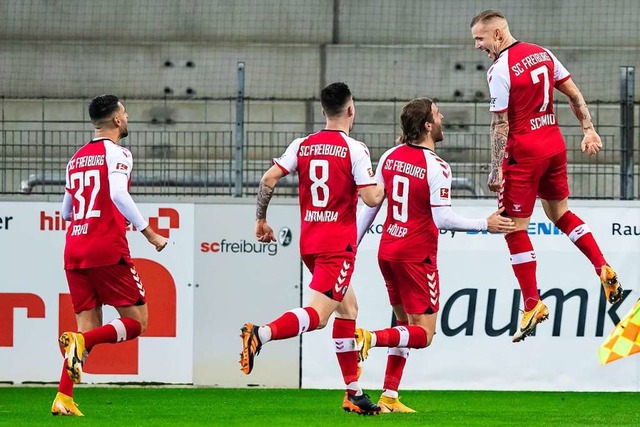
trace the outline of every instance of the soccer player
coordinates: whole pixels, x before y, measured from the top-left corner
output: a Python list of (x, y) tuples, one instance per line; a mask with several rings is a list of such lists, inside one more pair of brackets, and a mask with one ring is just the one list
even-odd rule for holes
[(594, 129), (589, 110), (583, 97), (568, 71), (548, 49), (532, 44), (518, 41), (511, 35), (507, 21), (501, 12), (486, 9), (471, 20), (471, 32), (477, 49), (485, 51), (493, 62), (487, 73), (491, 100), (490, 107), (492, 118), (490, 134), (491, 144), (491, 166), (488, 182), (490, 190), (498, 192), (498, 206), (504, 206), (506, 215), (513, 218), (517, 230), (506, 235), (506, 240), (511, 256), (512, 267), (521, 289), (524, 303), (524, 312), (519, 328), (513, 338), (513, 342), (519, 342), (531, 334), (538, 323), (548, 318), (548, 309), (540, 299), (536, 277), (536, 257), (527, 230), (537, 195), (541, 200), (546, 215), (579, 249), (590, 261), (599, 277), (608, 301), (613, 304), (621, 300), (623, 292), (615, 272), (608, 264), (587, 225), (568, 208), (567, 150), (553, 110), (554, 87), (568, 97), (570, 106), (580, 124), (584, 137), (581, 143), (582, 151), (594, 156), (602, 147), (601, 139)]
[(243, 348), (240, 361), (242, 370), (246, 375), (252, 371), (255, 357), (266, 342), (291, 338), (303, 333), (323, 328), (332, 314), (337, 313), (333, 325), (333, 336), (337, 357), (347, 389), (343, 401), (343, 410), (365, 414), (377, 414), (379, 409), (362, 390), (358, 382), (358, 354), (355, 341), (356, 297), (349, 284), (353, 272), (356, 252), (356, 213), (359, 194), (366, 205), (375, 206), (383, 200), (384, 188), (374, 180), (368, 148), (364, 144), (349, 137), (355, 116), (355, 104), (350, 90), (345, 83), (332, 83), (322, 89), (320, 95), (323, 114), (326, 118), (326, 127), (321, 131), (293, 141), (280, 158), (274, 159), (274, 164), (262, 177), (257, 198), (256, 221), (256, 238), (261, 242), (275, 241), (274, 234), (266, 219), (267, 209), (277, 182), (284, 176), (297, 170), (299, 178), (299, 200), (301, 216), (300, 250), (303, 261), (312, 274), (310, 300), (307, 306), (290, 310), (271, 322), (261, 327), (247, 322), (241, 329)]
[[(89, 352), (96, 344), (115, 343), (136, 338), (146, 329), (148, 314), (144, 287), (132, 262), (125, 233), (128, 222), (133, 224), (158, 251), (164, 250), (168, 241), (153, 230), (138, 210), (128, 191), (133, 163), (130, 151), (120, 145), (120, 140), (128, 135), (128, 116), (124, 106), (115, 95), (102, 95), (93, 99), (89, 106), (89, 114), (95, 129), (94, 138), (78, 150), (67, 164), (65, 192), (61, 209), (63, 218), (71, 222), (67, 230), (64, 254), (64, 265), (79, 332), (66, 331), (59, 337), (59, 344), (66, 354), (58, 390), (51, 411), (53, 415), (83, 416), (73, 399), (73, 386), (81, 381), (82, 366)], [(112, 305), (121, 317), (103, 326), (102, 304)]]
[[(439, 305), (440, 288), (437, 261), (439, 229), (499, 232), (514, 231), (513, 221), (500, 215), (503, 210), (498, 210), (485, 219), (469, 219), (458, 215), (452, 210), (450, 197), (452, 177), (450, 166), (435, 153), (436, 144), (443, 140), (442, 122), (443, 116), (434, 102), (427, 98), (417, 98), (403, 106), (400, 118), (402, 133), (396, 146), (388, 150), (381, 156), (376, 172), (376, 180), (383, 182), (387, 192), (387, 214), (379, 246), (378, 260), (398, 326), (376, 331), (357, 328), (357, 343), (362, 361), (366, 358), (371, 347), (389, 347), (383, 392), (378, 402), (382, 412), (416, 412), (399, 401), (398, 389), (410, 348), (423, 348), (430, 345), (434, 336)], [(373, 221), (380, 207), (362, 208), (357, 217), (358, 243)]]

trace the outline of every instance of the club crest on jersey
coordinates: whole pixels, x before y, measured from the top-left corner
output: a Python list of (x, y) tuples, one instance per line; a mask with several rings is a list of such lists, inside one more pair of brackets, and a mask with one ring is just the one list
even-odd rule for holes
[(440, 191), (440, 198), (443, 199), (449, 199), (449, 188), (441, 188)]
[(121, 170), (125, 171), (128, 170), (128, 166), (125, 164), (121, 163), (117, 163), (116, 166), (116, 170)]

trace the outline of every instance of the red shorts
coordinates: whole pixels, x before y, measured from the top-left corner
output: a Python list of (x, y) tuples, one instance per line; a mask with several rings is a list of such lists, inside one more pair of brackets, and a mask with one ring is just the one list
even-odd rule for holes
[(120, 264), (83, 269), (74, 269), (66, 270), (67, 280), (75, 313), (96, 308), (106, 304), (115, 307), (122, 307), (136, 305), (144, 305), (146, 301), (145, 290), (138, 274), (132, 262), (122, 260)]
[(439, 277), (437, 267), (423, 262), (409, 262), (389, 261), (378, 258), (378, 262), (386, 285), (391, 305), (401, 305), (407, 314), (432, 314), (439, 312)]
[(504, 206), (506, 214), (511, 217), (522, 218), (529, 218), (532, 214), (537, 196), (546, 200), (563, 200), (569, 196), (569, 191), (567, 173), (567, 156), (566, 150), (545, 159), (530, 161), (509, 163), (512, 161), (510, 157), (506, 157), (503, 162), (503, 173), (504, 183), (498, 195), (498, 207)]
[(310, 284), (310, 288), (325, 295), (330, 298), (336, 301), (341, 302), (347, 291), (354, 269), (355, 257), (355, 253), (351, 252), (337, 252), (333, 253), (309, 254), (302, 255), (303, 261), (313, 276)]

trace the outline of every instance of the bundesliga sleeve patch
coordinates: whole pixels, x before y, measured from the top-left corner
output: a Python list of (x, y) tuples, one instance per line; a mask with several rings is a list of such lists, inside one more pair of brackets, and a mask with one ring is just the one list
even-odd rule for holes
[(374, 173), (372, 169), (373, 168), (367, 168), (368, 174), (370, 177), (374, 177)]
[(440, 198), (443, 199), (449, 199), (449, 189), (447, 188), (441, 188), (440, 191)]
[(117, 163), (115, 169), (118, 170), (126, 171), (128, 170), (128, 166), (126, 164), (122, 163)]

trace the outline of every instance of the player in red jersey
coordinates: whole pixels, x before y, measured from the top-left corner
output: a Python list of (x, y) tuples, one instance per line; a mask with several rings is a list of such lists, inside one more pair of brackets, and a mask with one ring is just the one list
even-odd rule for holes
[(549, 50), (533, 44), (517, 41), (511, 34), (505, 17), (499, 11), (485, 10), (471, 20), (471, 31), (477, 49), (485, 51), (493, 62), (487, 73), (491, 99), (490, 108), (492, 113), (491, 134), (491, 170), (488, 181), (489, 189), (498, 192), (499, 205), (505, 207), (505, 214), (514, 219), (516, 230), (506, 236), (513, 269), (522, 291), (524, 310), (520, 326), (513, 338), (514, 343), (520, 341), (532, 333), (538, 323), (548, 318), (548, 309), (540, 299), (536, 278), (536, 258), (527, 230), (536, 197), (540, 197), (546, 215), (580, 250), (590, 261), (599, 277), (608, 301), (613, 304), (620, 302), (624, 295), (615, 272), (606, 261), (587, 225), (568, 208), (567, 152), (553, 109), (554, 87), (568, 97), (569, 103), (581, 126), (584, 136), (580, 146), (583, 152), (593, 156), (601, 149), (602, 143), (594, 128), (585, 100), (567, 70)]
[[(379, 246), (378, 260), (398, 326), (372, 332), (362, 328), (357, 328), (357, 341), (362, 361), (366, 358), (371, 347), (389, 347), (383, 392), (378, 403), (383, 412), (416, 412), (399, 401), (398, 388), (410, 348), (424, 348), (431, 344), (435, 332), (440, 292), (437, 259), (439, 229), (470, 231), (508, 232), (514, 229), (513, 221), (501, 216), (502, 208), (485, 219), (470, 219), (459, 216), (451, 208), (451, 190), (452, 174), (449, 165), (435, 153), (436, 144), (443, 140), (442, 123), (443, 116), (434, 102), (427, 98), (417, 98), (404, 105), (400, 119), (402, 132), (397, 145), (381, 155), (376, 172), (376, 180), (383, 182), (387, 192), (387, 214)], [(358, 215), (358, 241), (360, 241), (381, 207), (363, 208)]]
[(355, 107), (349, 87), (343, 83), (332, 83), (322, 89), (320, 96), (326, 126), (322, 131), (294, 140), (261, 179), (257, 200), (256, 221), (256, 238), (262, 242), (275, 241), (273, 231), (266, 221), (266, 212), (277, 182), (284, 176), (297, 170), (299, 179), (299, 201), (301, 216), (300, 250), (303, 261), (313, 276), (310, 285), (312, 296), (307, 306), (290, 310), (275, 320), (263, 326), (248, 323), (243, 326), (241, 335), (243, 346), (240, 363), (243, 373), (248, 374), (253, 370), (254, 358), (268, 341), (285, 339), (326, 326), (329, 318), (334, 312), (333, 336), (337, 357), (347, 389), (343, 402), (344, 410), (373, 415), (380, 410), (362, 390), (358, 383), (358, 354), (355, 341), (355, 321), (357, 313), (357, 304), (354, 292), (349, 285), (354, 267), (356, 248), (356, 212), (359, 195), (368, 206), (380, 204), (385, 190), (374, 178), (368, 149), (364, 144), (349, 137), (355, 116)]
[[(133, 163), (131, 153), (119, 144), (121, 139), (128, 135), (128, 116), (124, 106), (115, 95), (102, 95), (93, 99), (89, 106), (89, 114), (95, 129), (95, 137), (78, 150), (67, 164), (65, 193), (61, 209), (63, 218), (71, 222), (67, 230), (64, 257), (64, 265), (79, 332), (63, 332), (58, 341), (66, 354), (58, 391), (51, 410), (54, 415), (82, 415), (73, 399), (73, 385), (81, 381), (83, 363), (93, 346), (103, 343), (115, 343), (136, 338), (146, 329), (148, 315), (144, 288), (131, 260), (125, 233), (128, 222), (134, 225), (159, 252), (167, 245), (167, 239), (159, 235), (150, 227), (137, 208), (128, 191)], [(102, 304), (114, 306), (121, 317), (103, 326)]]

